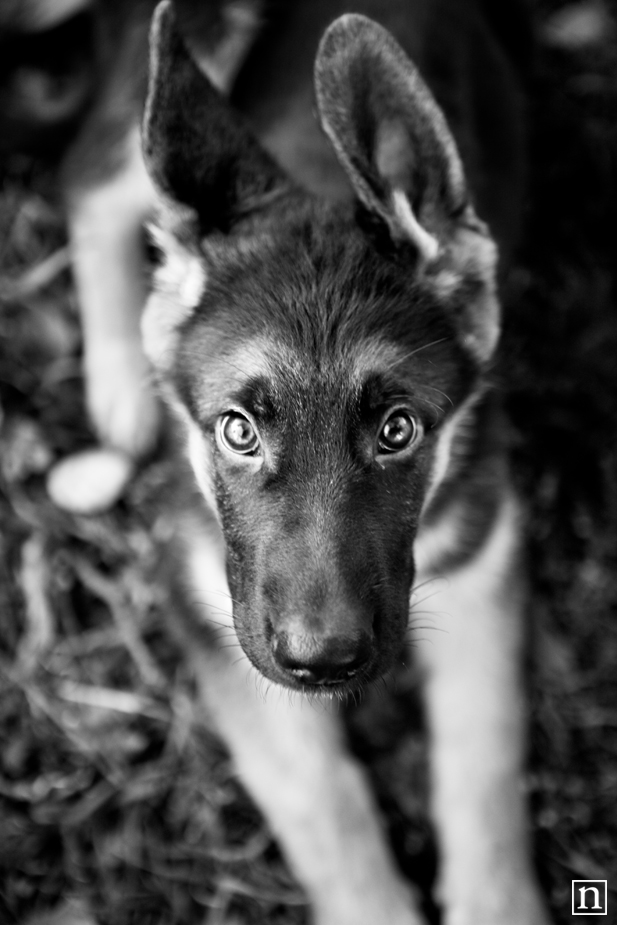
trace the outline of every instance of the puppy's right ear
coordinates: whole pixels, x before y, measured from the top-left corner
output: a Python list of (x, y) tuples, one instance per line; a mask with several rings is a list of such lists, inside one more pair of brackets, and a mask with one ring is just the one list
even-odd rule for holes
[(193, 62), (177, 29), (175, 12), (170, 0), (163, 0), (156, 9), (151, 29), (149, 88), (143, 124), (143, 148), (146, 165), (156, 186), (165, 198), (188, 207), (197, 213), (201, 233), (207, 233), (213, 230), (231, 231), (235, 223), (264, 203), (291, 188), (291, 183), (280, 167), (261, 147), (249, 130)]

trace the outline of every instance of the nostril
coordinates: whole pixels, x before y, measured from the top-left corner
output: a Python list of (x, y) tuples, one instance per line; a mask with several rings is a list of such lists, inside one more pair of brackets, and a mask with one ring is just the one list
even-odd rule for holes
[(351, 678), (356, 675), (361, 668), (365, 665), (368, 659), (368, 654), (361, 653), (361, 655), (357, 655), (344, 662), (340, 663), (338, 669), (338, 673), (341, 679)]
[(319, 685), (339, 683), (353, 678), (369, 660), (371, 651), (370, 638), (364, 637), (349, 639), (337, 637), (322, 639), (304, 635), (281, 633), (273, 637), (272, 646), (273, 654), (278, 665), (302, 684)]
[(287, 668), (287, 670), (299, 681), (305, 684), (313, 684), (317, 685), (325, 682), (321, 675), (317, 671), (305, 667)]

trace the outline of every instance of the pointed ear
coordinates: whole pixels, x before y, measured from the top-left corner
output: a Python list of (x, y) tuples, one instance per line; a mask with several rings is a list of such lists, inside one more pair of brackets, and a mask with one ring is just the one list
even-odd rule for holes
[(254, 209), (291, 188), (290, 182), (282, 170), (260, 146), (243, 122), (193, 62), (177, 29), (174, 10), (170, 0), (165, 0), (156, 7), (151, 30), (149, 89), (143, 122), (143, 147), (146, 164), (154, 183), (165, 198), (188, 207), (197, 213), (202, 233), (217, 229), (225, 232)]
[[(463, 343), (480, 363), (489, 363), (498, 340), (500, 314), (495, 282), (497, 250), (486, 226), (477, 217), (470, 202), (462, 162), (444, 116), (413, 63), (389, 33), (375, 22), (356, 14), (346, 14), (334, 22), (326, 32), (319, 47), (315, 68), (316, 95), (322, 125), (362, 204), (385, 223), (394, 242), (409, 242), (416, 248), (426, 284), (445, 302), (460, 301), (465, 307), (453, 309)], [(463, 298), (465, 291), (476, 295)]]
[(319, 47), (315, 68), (316, 92), (321, 123), (362, 204), (386, 223), (394, 240), (411, 240), (425, 263), (435, 259), (450, 224), (467, 212), (467, 218), (472, 216), (462, 164), (455, 144), (442, 113), (416, 68), (390, 34), (376, 23), (360, 15), (348, 14), (335, 21), (326, 32)]

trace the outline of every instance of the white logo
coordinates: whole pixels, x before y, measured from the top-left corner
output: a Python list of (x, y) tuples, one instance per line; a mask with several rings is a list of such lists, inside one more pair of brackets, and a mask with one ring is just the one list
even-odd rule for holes
[(607, 880), (572, 880), (572, 915), (608, 915), (607, 902)]

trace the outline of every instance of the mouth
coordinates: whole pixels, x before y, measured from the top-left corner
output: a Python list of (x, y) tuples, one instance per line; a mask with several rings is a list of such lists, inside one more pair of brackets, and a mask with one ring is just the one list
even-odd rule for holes
[(309, 701), (328, 700), (326, 701), (338, 700), (342, 702), (349, 699), (354, 700), (362, 695), (367, 688), (378, 679), (379, 675), (375, 675), (371, 672), (359, 671), (352, 677), (341, 680), (324, 681), (319, 683), (307, 683), (297, 678), (278, 672), (264, 672), (262, 668), (255, 665), (258, 671), (269, 680), (286, 689), (300, 694)]

